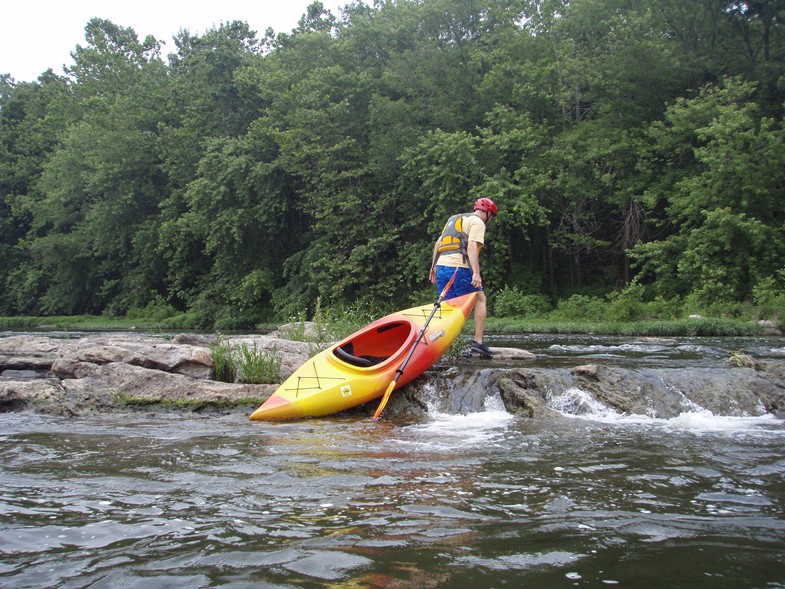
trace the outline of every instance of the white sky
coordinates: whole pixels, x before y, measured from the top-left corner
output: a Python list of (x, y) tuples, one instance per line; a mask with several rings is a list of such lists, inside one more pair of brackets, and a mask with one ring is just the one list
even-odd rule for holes
[[(84, 27), (91, 18), (96, 17), (107, 19), (120, 26), (133, 28), (141, 42), (149, 33), (165, 43), (162, 52), (163, 57), (176, 50), (171, 38), (182, 28), (198, 35), (215, 26), (235, 20), (245, 21), (261, 38), (268, 27), (272, 27), (276, 33), (291, 32), (313, 0), (125, 0), (121, 2), (114, 0), (9, 0), (1, 10), (3, 24), (0, 31), (0, 74), (10, 74), (18, 81), (35, 81), (48, 67), (58, 74), (63, 74), (63, 64), (72, 64), (70, 54), (78, 44), (85, 45)], [(340, 19), (340, 9), (351, 0), (321, 0), (323, 6)]]

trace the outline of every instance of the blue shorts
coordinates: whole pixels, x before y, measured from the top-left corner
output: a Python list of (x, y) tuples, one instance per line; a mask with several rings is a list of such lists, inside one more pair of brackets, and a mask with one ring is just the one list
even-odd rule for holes
[[(446, 295), (446, 299), (455, 298), (469, 293), (481, 291), (483, 288), (477, 288), (472, 285), (472, 272), (468, 268), (458, 267), (454, 282)], [(457, 268), (448, 266), (437, 266), (437, 289), (440, 294), (455, 272)]]

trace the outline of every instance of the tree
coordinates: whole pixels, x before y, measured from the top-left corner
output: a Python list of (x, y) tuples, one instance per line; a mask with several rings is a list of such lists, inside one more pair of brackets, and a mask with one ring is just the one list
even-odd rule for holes
[[(669, 278), (669, 290), (662, 294), (686, 294), (695, 289), (707, 302), (723, 298), (730, 300), (749, 296), (756, 281), (777, 271), (782, 264), (768, 255), (780, 251), (784, 215), (780, 204), (785, 196), (785, 138), (781, 124), (760, 116), (757, 106), (749, 101), (755, 86), (736, 79), (727, 79), (719, 86), (706, 86), (695, 99), (677, 101), (665, 115), (670, 126), (659, 124), (652, 126), (652, 136), (656, 141), (664, 166), (672, 170), (663, 183), (650, 189), (651, 194), (656, 190), (667, 205), (665, 222), (674, 227), (674, 233), (662, 240), (635, 248), (632, 253), (648, 279), (674, 274), (684, 280), (676, 286)], [(742, 271), (741, 264), (747, 264), (750, 268)]]
[[(74, 65), (69, 71), (77, 121), (65, 128), (43, 166), (35, 191), (26, 195), (22, 208), (31, 216), (30, 229), (25, 243), (31, 257), (24, 272), (35, 278), (42, 291), (36, 294), (38, 311), (46, 313), (100, 312), (110, 309), (116, 312), (147, 302), (159, 278), (149, 274), (155, 269), (138, 263), (136, 248), (145, 248), (149, 245), (135, 239), (136, 233), (156, 213), (166, 182), (158, 167), (153, 130), (159, 118), (165, 84), (165, 73), (152, 38), (140, 44), (134, 32), (99, 19), (92, 19), (86, 27), (87, 45), (74, 51)], [(29, 284), (32, 280), (16, 277), (20, 283)]]
[(23, 244), (32, 222), (29, 204), (42, 197), (38, 183), (47, 159), (54, 150), (74, 116), (74, 103), (66, 80), (48, 71), (41, 75), (37, 82), (17, 84), (8, 76), (3, 77), (0, 104), (0, 285), (0, 313), (31, 312), (36, 310), (36, 302), (41, 293), (42, 273), (36, 269), (28, 270), (31, 260)]

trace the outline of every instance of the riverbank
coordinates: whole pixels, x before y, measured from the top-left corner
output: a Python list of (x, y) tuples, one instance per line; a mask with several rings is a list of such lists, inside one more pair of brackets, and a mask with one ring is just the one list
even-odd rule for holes
[[(572, 321), (538, 318), (492, 317), (487, 319), (486, 332), (493, 334), (525, 333), (582, 334), (671, 337), (678, 336), (711, 336), (726, 337), (772, 335), (785, 335), (781, 322), (772, 320), (750, 320), (695, 316), (683, 319), (634, 321), (625, 322), (611, 321)], [(161, 319), (138, 317), (113, 317), (85, 315), (76, 316), (35, 317), (31, 316), (13, 317), (0, 317), (0, 329), (19, 330), (116, 331), (148, 331), (174, 334), (185, 330), (192, 331), (199, 330), (198, 326), (192, 325), (184, 318)], [(246, 332), (265, 333), (276, 330), (277, 324), (257, 324)], [(467, 329), (472, 327), (470, 321)]]

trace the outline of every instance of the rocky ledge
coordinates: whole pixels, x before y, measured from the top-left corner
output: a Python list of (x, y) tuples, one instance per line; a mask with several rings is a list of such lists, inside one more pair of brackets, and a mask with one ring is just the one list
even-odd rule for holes
[[(25, 410), (70, 415), (152, 406), (199, 409), (257, 406), (275, 390), (276, 386), (212, 381), (214, 365), (210, 346), (216, 343), (216, 337), (185, 335), (168, 338), (163, 336), (101, 333), (74, 338), (62, 335), (12, 335), (0, 338), (0, 411)], [(246, 343), (252, 340), (260, 348), (278, 350), (282, 358), (282, 371), (290, 374), (298, 364), (307, 358), (307, 344), (265, 336), (229, 339), (227, 343)]]
[[(569, 368), (538, 368), (535, 355), (519, 349), (493, 348), (496, 355), (493, 361), (456, 360), (442, 362), (395, 395), (387, 408), (388, 413), (420, 413), (434, 407), (453, 414), (481, 410), (488, 395), (500, 397), (508, 411), (527, 417), (542, 418), (558, 415), (556, 408), (579, 414), (592, 399), (617, 412), (667, 418), (700, 407), (719, 415), (758, 415), (768, 412), (785, 418), (785, 363), (763, 363), (738, 355), (722, 369), (626, 369), (610, 366), (588, 365)], [(213, 381), (215, 367), (210, 346), (216, 345), (216, 337), (184, 334), (173, 337), (151, 335), (98, 333), (76, 336), (65, 334), (5, 334), (0, 337), (0, 412), (29, 410), (64, 415), (77, 415), (135, 409), (162, 409), (195, 411), (250, 412), (270, 396), (277, 386)], [(223, 338), (224, 345), (243, 344), (274, 352), (280, 358), (282, 378), (288, 377), (313, 352), (313, 344), (288, 340), (279, 333)], [(374, 408), (360, 408), (357, 413), (371, 413)]]

